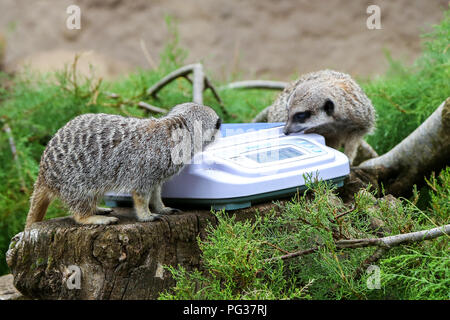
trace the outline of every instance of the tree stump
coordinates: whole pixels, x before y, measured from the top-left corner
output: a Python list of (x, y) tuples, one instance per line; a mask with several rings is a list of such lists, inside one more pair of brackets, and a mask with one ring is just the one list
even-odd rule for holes
[[(176, 215), (164, 216), (161, 220), (143, 223), (137, 222), (131, 208), (116, 208), (113, 215), (119, 218), (119, 223), (115, 225), (99, 226), (87, 226), (77, 225), (70, 216), (36, 223), (28, 230), (14, 236), (6, 256), (8, 265), (14, 277), (14, 285), (25, 296), (35, 299), (156, 299), (162, 290), (170, 288), (175, 284), (169, 273), (162, 266), (169, 265), (175, 266), (180, 265), (189, 270), (200, 266), (200, 252), (196, 238), (205, 236), (205, 228), (210, 224), (214, 226), (217, 222), (215, 216), (206, 210), (191, 211)], [(238, 220), (252, 218), (257, 208), (261, 213), (267, 212), (273, 208), (274, 204), (261, 204), (251, 208), (240, 210), (235, 213)]]

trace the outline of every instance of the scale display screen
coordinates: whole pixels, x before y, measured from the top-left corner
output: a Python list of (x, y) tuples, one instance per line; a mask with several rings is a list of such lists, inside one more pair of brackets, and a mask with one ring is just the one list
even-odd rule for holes
[(305, 154), (297, 149), (290, 147), (285, 147), (283, 148), (275, 149), (249, 154), (244, 156), (258, 163), (266, 163), (271, 162), (280, 161), (301, 156)]

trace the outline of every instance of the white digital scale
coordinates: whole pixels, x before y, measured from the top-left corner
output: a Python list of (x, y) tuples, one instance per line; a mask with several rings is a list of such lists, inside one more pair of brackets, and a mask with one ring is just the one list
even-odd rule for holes
[[(202, 152), (195, 155), (190, 164), (186, 165), (178, 175), (174, 176), (163, 185), (162, 192), (162, 198), (166, 205), (175, 207), (192, 206), (211, 207), (217, 210), (223, 209), (232, 210), (248, 207), (255, 203), (288, 197), (306, 188), (304, 179), (308, 176), (333, 183), (338, 186), (342, 186), (344, 180), (350, 171), (348, 158), (342, 153), (326, 146), (324, 138), (316, 134), (291, 134), (287, 136), (283, 133), (283, 123), (247, 123), (245, 124), (223, 124), (221, 128), (222, 138), (210, 145)], [(106, 193), (105, 197), (106, 205), (112, 207), (132, 204), (131, 196), (127, 194)]]

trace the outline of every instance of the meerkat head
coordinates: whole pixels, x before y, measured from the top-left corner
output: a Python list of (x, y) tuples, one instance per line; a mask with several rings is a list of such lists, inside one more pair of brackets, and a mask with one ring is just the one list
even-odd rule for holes
[(185, 120), (189, 131), (195, 136), (194, 139), (201, 139), (203, 148), (214, 141), (220, 138), (220, 128), (222, 123), (221, 119), (213, 109), (207, 106), (194, 103), (186, 103), (175, 106), (167, 115), (180, 115)]
[(283, 131), (286, 135), (297, 132), (313, 132), (315, 128), (319, 127), (328, 123), (334, 121), (335, 109), (335, 104), (329, 91), (329, 88), (324, 86), (312, 85), (308, 83), (301, 84), (294, 91), (287, 99), (286, 106), (288, 113), (288, 118)]

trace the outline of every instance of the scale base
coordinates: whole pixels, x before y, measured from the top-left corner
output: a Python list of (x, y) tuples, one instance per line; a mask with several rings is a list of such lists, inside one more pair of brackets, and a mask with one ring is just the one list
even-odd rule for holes
[[(307, 186), (301, 186), (264, 193), (248, 196), (225, 199), (204, 199), (182, 198), (163, 198), (164, 205), (175, 207), (194, 207), (209, 208), (218, 211), (222, 210), (231, 211), (250, 207), (255, 204), (267, 201), (280, 199), (294, 196), (296, 194), (305, 190)], [(132, 198), (128, 195), (107, 195), (105, 197), (106, 206), (111, 207), (129, 207), (133, 206)], [(344, 179), (348, 176), (344, 176), (325, 181), (337, 187), (343, 186)]]

